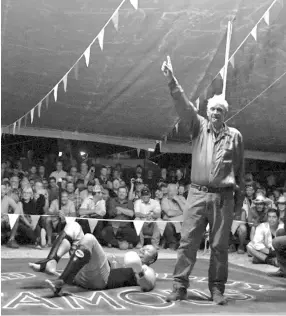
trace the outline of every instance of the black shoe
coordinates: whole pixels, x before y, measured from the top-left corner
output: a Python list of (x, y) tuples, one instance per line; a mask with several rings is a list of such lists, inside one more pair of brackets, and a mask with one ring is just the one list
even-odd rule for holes
[(178, 287), (180, 288), (173, 287), (173, 291), (169, 294), (166, 297), (166, 301), (169, 302), (180, 300), (187, 300), (187, 289), (183, 287)]
[(55, 280), (50, 280), (49, 279), (45, 280), (45, 281), (49, 288), (53, 291), (55, 296), (60, 296), (60, 293), (64, 285), (65, 284), (63, 280), (59, 279)]
[(278, 271), (270, 273), (267, 273), (268, 276), (273, 277), (279, 277), (286, 278), (286, 274), (281, 271), (283, 270), (279, 269)]
[(225, 297), (224, 296), (218, 289), (213, 289), (211, 293), (211, 298), (213, 302), (215, 302), (216, 305), (227, 305), (228, 301), (227, 303), (227, 298)]

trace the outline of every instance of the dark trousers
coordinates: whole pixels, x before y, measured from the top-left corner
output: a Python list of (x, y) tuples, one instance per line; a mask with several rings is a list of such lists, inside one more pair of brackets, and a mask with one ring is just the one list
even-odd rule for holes
[(121, 227), (118, 228), (116, 235), (115, 234), (112, 226), (108, 224), (102, 231), (102, 238), (106, 243), (110, 244), (114, 247), (118, 247), (119, 245), (118, 241), (127, 241), (127, 242), (132, 244), (135, 246), (139, 241), (139, 237), (138, 237), (135, 229), (131, 226), (130, 225)]
[(286, 274), (286, 235), (278, 237), (277, 237), (273, 239), (272, 244), (275, 250), (278, 263), (279, 266), (283, 273)]
[(167, 223), (166, 227), (165, 228), (163, 236), (165, 240), (168, 247), (172, 248), (176, 248), (178, 244), (179, 239), (178, 236), (179, 234), (176, 233), (176, 229), (173, 223)]
[(189, 210), (184, 211), (180, 245), (177, 251), (178, 256), (174, 272), (174, 287), (189, 287), (189, 277), (196, 261), (196, 256), (208, 222), (210, 225), (210, 237), (209, 239), (211, 252), (208, 276), (209, 287), (210, 291), (216, 286), (223, 294), (228, 276), (228, 251), (229, 237), (233, 218), (234, 206), (233, 190), (226, 190), (220, 193), (206, 193), (190, 187), (188, 198)]

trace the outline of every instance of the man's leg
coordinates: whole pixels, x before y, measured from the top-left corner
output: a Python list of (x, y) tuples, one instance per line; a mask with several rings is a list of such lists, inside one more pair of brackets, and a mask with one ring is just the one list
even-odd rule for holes
[(94, 290), (101, 290), (105, 289), (108, 279), (110, 271), (110, 268), (106, 254), (97, 240), (92, 234), (86, 234), (80, 241), (75, 251), (72, 255), (66, 267), (60, 277), (56, 280), (46, 280), (46, 282), (56, 295), (58, 295), (65, 284), (76, 284), (84, 288)]
[(105, 243), (109, 244), (113, 247), (119, 248), (118, 240), (117, 240), (113, 230), (113, 227), (110, 225), (109, 225), (104, 228), (103, 229), (101, 233), (102, 239), (103, 239)]
[(167, 245), (167, 247), (172, 249), (175, 250), (176, 250), (178, 246), (177, 244), (178, 244), (176, 236), (176, 231), (174, 225), (171, 223), (167, 223), (167, 224), (164, 231), (163, 237), (165, 238)]
[(278, 264), (280, 268), (277, 272), (272, 274), (272, 276), (275, 276), (286, 277), (286, 235), (278, 237), (277, 237), (273, 240), (272, 244), (275, 250), (277, 258)]
[(253, 263), (265, 263), (266, 259), (267, 259), (267, 255), (263, 253), (262, 252), (257, 250), (253, 247), (251, 241), (247, 246), (247, 250), (248, 254), (252, 256), (253, 258)]
[(223, 295), (228, 276), (228, 249), (230, 232), (233, 219), (234, 200), (232, 191), (229, 190), (218, 194), (208, 194), (208, 218), (210, 225), (210, 237), (209, 239), (211, 251), (209, 270), (208, 274), (209, 278), (209, 289), (213, 299), (216, 303), (222, 305), (227, 303)]
[(153, 231), (151, 239), (151, 243), (158, 251), (160, 242), (161, 235), (157, 224), (156, 221), (153, 224)]
[(129, 225), (127, 226), (123, 226), (121, 229), (121, 233), (122, 239), (127, 241), (128, 243), (133, 245), (133, 247), (137, 245), (139, 241), (139, 238), (134, 227), (133, 229), (133, 226)]
[(67, 224), (64, 229), (59, 235), (55, 241), (49, 253), (47, 258), (39, 261), (35, 263), (29, 263), (29, 265), (34, 271), (41, 272), (45, 272), (51, 274), (56, 274), (56, 270), (57, 264), (61, 257), (64, 256), (67, 252), (75, 249), (77, 245), (84, 235), (82, 230), (79, 224), (75, 222)]
[(187, 289), (189, 285), (189, 276), (191, 273), (196, 261), (196, 256), (204, 233), (207, 225), (207, 213), (206, 194), (196, 189), (191, 188), (188, 197), (189, 209), (184, 211), (180, 245), (177, 251), (177, 261), (175, 267), (173, 276), (174, 278), (174, 285), (173, 292), (165, 298), (168, 301), (173, 301), (187, 299)]

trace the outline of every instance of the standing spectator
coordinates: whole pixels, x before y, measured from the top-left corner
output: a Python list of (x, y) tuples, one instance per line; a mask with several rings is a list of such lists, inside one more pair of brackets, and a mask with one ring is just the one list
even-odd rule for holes
[(32, 165), (30, 169), (28, 178), (29, 180), (33, 180), (34, 181), (38, 179), (37, 170), (37, 169), (36, 165)]
[(127, 187), (120, 187), (118, 191), (118, 197), (111, 199), (107, 210), (109, 219), (123, 220), (123, 222), (112, 222), (108, 222), (106, 226), (102, 232), (102, 237), (105, 242), (111, 246), (115, 247), (119, 247), (119, 249), (124, 250), (129, 248), (133, 248), (138, 242), (138, 237), (132, 223), (130, 222), (124, 222), (126, 220), (130, 220), (134, 218), (134, 214), (133, 205), (132, 201), (127, 199)]
[[(187, 208), (187, 204), (185, 198), (177, 195), (177, 184), (168, 184), (168, 195), (162, 199), (161, 206), (162, 211), (162, 215), (163, 220), (170, 221), (178, 221), (183, 222), (183, 213)], [(171, 223), (167, 223), (163, 236), (165, 240), (167, 247), (173, 250), (177, 250), (179, 245), (180, 235), (177, 231), (176, 227), (179, 227), (175, 224)]]
[(142, 230), (139, 236), (140, 240), (136, 247), (138, 249), (143, 247), (145, 242), (145, 237), (146, 235), (151, 237), (151, 244), (157, 249), (159, 249), (160, 237), (160, 232), (155, 221), (161, 217), (161, 207), (158, 201), (151, 199), (151, 193), (148, 188), (144, 188), (141, 193), (141, 198), (135, 201), (134, 206), (135, 216), (135, 220), (146, 220), (152, 222), (147, 222), (143, 224)]
[(50, 178), (53, 177), (56, 179), (56, 183), (60, 182), (59, 181), (59, 179), (65, 178), (67, 174), (63, 169), (63, 165), (62, 161), (59, 160), (56, 165), (56, 171), (52, 172), (50, 176)]
[(166, 297), (166, 301), (187, 300), (187, 288), (189, 284), (189, 276), (195, 264), (197, 252), (208, 222), (210, 226), (210, 244), (211, 252), (208, 283), (212, 300), (219, 305), (224, 305), (228, 303), (224, 295), (225, 286), (228, 276), (228, 252), (229, 238), (233, 217), (234, 209), (236, 218), (240, 218), (242, 209), (244, 186), (244, 153), (242, 136), (238, 130), (228, 127), (224, 122), (228, 109), (228, 104), (223, 96), (215, 96), (208, 100), (207, 111), (208, 120), (199, 115), (197, 109), (187, 98), (182, 88), (174, 76), (171, 61), (168, 56), (168, 61), (163, 63), (162, 70), (169, 81), (169, 87), (177, 112), (182, 120), (187, 122), (192, 140), (192, 161), (191, 188), (189, 194), (188, 201), (190, 208), (184, 215), (184, 220), (182, 228), (180, 245), (178, 251), (178, 258), (174, 272), (174, 288), (172, 293)]
[(278, 266), (277, 261), (275, 257), (275, 252), (272, 244), (272, 240), (276, 237), (276, 232), (278, 228), (279, 222), (279, 215), (278, 211), (273, 209), (269, 209), (267, 213), (267, 222), (262, 223), (258, 225), (256, 230), (254, 236), (253, 240), (247, 245), (247, 250), (249, 254), (253, 257), (253, 263), (266, 263), (271, 265)]

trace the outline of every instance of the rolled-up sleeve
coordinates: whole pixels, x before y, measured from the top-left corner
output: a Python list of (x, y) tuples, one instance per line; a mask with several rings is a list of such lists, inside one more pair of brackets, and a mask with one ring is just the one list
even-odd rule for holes
[(105, 217), (106, 211), (106, 204), (104, 200), (100, 200), (96, 205), (95, 209), (95, 213), (98, 215), (103, 217), (104, 215)]

